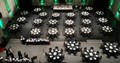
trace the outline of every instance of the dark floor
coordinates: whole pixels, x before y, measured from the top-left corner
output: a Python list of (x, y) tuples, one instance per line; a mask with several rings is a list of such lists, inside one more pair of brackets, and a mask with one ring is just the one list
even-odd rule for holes
[[(29, 57), (36, 56), (37, 56), (37, 60), (36, 58), (35, 63), (47, 63), (46, 56), (45, 57), (45, 52), (48, 52), (50, 47), (55, 48), (53, 47), (58, 46), (61, 50), (61, 48), (64, 49), (65, 49), (64, 45), (63, 44), (64, 41), (52, 41), (50, 45), (22, 45), (19, 39), (14, 39), (16, 40), (12, 40), (7, 44), (6, 48), (9, 48), (7, 47), (12, 46), (11, 49), (12, 49), (14, 54), (15, 54), (15, 57), (18, 57), (17, 52), (18, 51), (20, 50), (22, 53), (23, 54), (25, 52), (27, 52), (29, 56)], [(95, 51), (99, 51), (100, 52), (100, 56), (102, 56), (102, 58), (100, 62), (101, 63), (120, 63), (120, 56), (117, 57), (119, 58), (115, 58), (113, 57), (107, 58), (107, 55), (102, 53), (102, 49), (100, 49), (100, 44), (101, 46), (102, 42), (101, 40), (87, 40), (87, 42), (81, 41), (83, 42), (79, 41), (81, 42), (81, 46), (79, 47), (85, 48), (83, 47), (91, 48), (89, 47), (94, 47)], [(65, 60), (64, 58), (63, 62), (72, 63), (83, 63), (81, 55), (81, 52), (78, 52), (77, 55), (74, 56), (73, 54), (68, 54), (68, 52), (64, 51), (63, 52), (63, 53), (65, 57)], [(0, 53), (0, 56), (4, 56), (3, 57), (5, 56), (5, 52), (1, 52), (3, 53)]]
[[(104, 36), (104, 35), (100, 33), (99, 29), (101, 26), (96, 23), (97, 19), (95, 12), (95, 11), (90, 12), (90, 17), (89, 17), (92, 21), (92, 26), (91, 26), (93, 30), (92, 35), (89, 37), (83, 37), (83, 36), (79, 34), (79, 28), (81, 28), (82, 27), (81, 22), (80, 12), (85, 9), (80, 10), (76, 9), (74, 9), (73, 12), (74, 12), (78, 15), (77, 16), (75, 19), (76, 23), (75, 22), (75, 27), (74, 27), (77, 32), (76, 36), (74, 37), (81, 42), (81, 46), (82, 48), (87, 47), (88, 47), (88, 48), (92, 46), (95, 50), (100, 52), (100, 54), (102, 57), (102, 59), (100, 63), (120, 63), (120, 56), (117, 57), (119, 58), (110, 57), (112, 58), (107, 58), (105, 54), (102, 54), (102, 49), (101, 51), (100, 46), (103, 40), (104, 41), (110, 41), (115, 42), (113, 41), (118, 41), (119, 36), (118, 32), (119, 34), (119, 27), (116, 26), (119, 26), (113, 16), (110, 12), (111, 11), (107, 11), (105, 15), (105, 17), (107, 17), (109, 21), (109, 25), (113, 27), (114, 31), (113, 35), (111, 36)], [(25, 24), (21, 24), (21, 30), (19, 32), (15, 33), (11, 33), (12, 39), (18, 39), (17, 41), (15, 40), (9, 42), (6, 47), (7, 48), (11, 45), (12, 45), (12, 49), (14, 54), (15, 54), (15, 57), (17, 57), (17, 51), (19, 50), (23, 52), (23, 53), (26, 52), (28, 53), (30, 57), (37, 55), (38, 58), (34, 61), (36, 61), (36, 63), (41, 62), (45, 62), (43, 63), (47, 62), (45, 56), (45, 52), (47, 52), (49, 48), (49, 47), (53, 47), (58, 46), (60, 48), (64, 49), (63, 43), (65, 39), (65, 36), (63, 34), (63, 28), (65, 28), (65, 26), (63, 26), (63, 23), (66, 18), (65, 17), (65, 16), (67, 12), (60, 12), (61, 14), (60, 25), (58, 25), (59, 30), (60, 34), (57, 40), (56, 38), (55, 41), (51, 41), (51, 44), (49, 45), (22, 45), (20, 41), (19, 40), (20, 36), (22, 35), (26, 37), (29, 37), (30, 29), (34, 27), (32, 24), (33, 19), (37, 18), (39, 16), (37, 15), (36, 15), (31, 12), (27, 18), (28, 22)], [(83, 63), (81, 58), (83, 58), (80, 56), (81, 54), (79, 51), (76, 56), (72, 55), (70, 55), (66, 52), (64, 51), (65, 58), (63, 62), (72, 63)], [(47, 32), (47, 28), (48, 28), (47, 22), (50, 18), (50, 13), (52, 13), (53, 12), (51, 8), (52, 7), (44, 7), (46, 8), (42, 8), (44, 12), (45, 11), (49, 13), (49, 17), (47, 17), (47, 19), (43, 22), (45, 22), (43, 26), (41, 27), (42, 29), (42, 34), (43, 32), (42, 36), (45, 37)], [(12, 19), (8, 25), (11, 23), (17, 22), (16, 21), (17, 17), (19, 17), (19, 11), (18, 11), (15, 16), (16, 17)], [(0, 52), (0, 56), (5, 56), (5, 54), (3, 51), (1, 54)]]
[[(75, 22), (76, 20), (75, 25), (74, 27), (77, 32), (75, 36), (75, 39), (82, 41), (86, 41), (88, 39), (100, 39), (104, 41), (113, 41), (111, 42), (116, 41), (118, 41), (119, 33), (118, 35), (119, 30), (117, 26), (118, 26), (117, 22), (114, 18), (110, 11), (109, 10), (105, 13), (105, 17), (107, 17), (109, 21), (109, 25), (113, 27), (114, 31), (112, 36), (104, 36), (104, 35), (100, 33), (99, 28), (100, 30), (101, 25), (98, 25), (96, 22), (98, 17), (96, 17), (95, 11), (90, 12), (90, 17), (88, 18), (92, 20), (92, 24), (91, 28), (93, 29), (92, 31), (92, 35), (89, 37), (83, 37), (81, 34), (80, 36), (79, 29), (80, 28), (84, 25), (81, 25), (81, 18), (82, 18), (80, 14), (82, 10), (83, 10), (85, 9), (79, 10), (80, 9), (75, 9), (72, 11), (70, 12), (75, 12), (77, 16), (76, 15)], [(36, 14), (36, 15), (31, 11), (30, 13), (29, 11), (29, 16), (27, 18), (28, 22), (25, 24), (21, 24), (21, 30), (15, 34), (16, 33), (12, 33), (12, 38), (20, 38), (21, 34), (22, 35), (26, 37), (29, 37), (30, 35), (29, 36), (30, 32), (30, 29), (34, 27), (32, 24), (33, 19), (38, 18), (39, 15)], [(66, 18), (65, 16), (67, 12), (60, 12), (61, 14), (60, 24), (59, 23), (58, 27), (60, 34), (57, 39), (54, 40), (61, 41), (65, 40), (65, 37), (63, 33), (63, 29), (66, 27), (63, 25), (63, 23)], [(48, 12), (48, 14), (49, 16), (44, 20), (44, 25), (40, 27), (42, 30), (42, 35), (40, 36), (45, 37), (47, 33), (47, 29), (48, 27), (47, 22), (50, 18), (51, 17), (50, 15), (53, 11), (54, 12), (51, 7), (46, 7), (41, 9), (44, 9), (42, 10)], [(17, 12), (15, 16), (11, 22), (16, 22), (17, 17), (19, 17), (19, 12)]]

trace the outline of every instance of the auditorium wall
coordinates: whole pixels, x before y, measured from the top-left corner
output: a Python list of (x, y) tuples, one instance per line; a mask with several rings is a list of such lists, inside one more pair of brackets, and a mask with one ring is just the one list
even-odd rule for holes
[[(118, 11), (118, 6), (120, 2), (120, 0), (114, 0), (114, 2), (111, 10), (113, 13), (115, 17), (116, 14), (117, 9)], [(120, 17), (118, 19), (120, 22)]]
[[(2, 14), (2, 19), (3, 23), (2, 21), (3, 25), (3, 29), (4, 29), (6, 24), (8, 23), (9, 19), (10, 19), (9, 14), (7, 10), (5, 5), (4, 0), (0, 0), (0, 11)], [(7, 0), (11, 10), (14, 15), (15, 6), (14, 1), (15, 0)], [(3, 35), (2, 29), (1, 28), (0, 31), (0, 39)]]
[[(45, 6), (49, 6), (54, 5), (53, 0), (45, 0)], [(71, 5), (79, 5), (77, 6), (81, 5), (81, 0), (73, 0), (73, 4)], [(86, 4), (87, 5), (92, 5), (94, 0), (85, 0), (87, 1)], [(33, 0), (33, 5), (39, 5), (39, 0)]]

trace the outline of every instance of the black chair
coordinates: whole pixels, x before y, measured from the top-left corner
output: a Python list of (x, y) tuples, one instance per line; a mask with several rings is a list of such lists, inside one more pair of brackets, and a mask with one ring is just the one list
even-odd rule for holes
[(90, 47), (90, 49), (95, 49), (92, 47)]
[(99, 59), (100, 61), (102, 58), (102, 56), (100, 56)]
[(88, 50), (87, 49), (87, 47), (84, 47), (84, 51)]
[(49, 48), (49, 53), (52, 49), (53, 48)]
[(56, 46), (55, 49), (58, 49), (58, 46)]

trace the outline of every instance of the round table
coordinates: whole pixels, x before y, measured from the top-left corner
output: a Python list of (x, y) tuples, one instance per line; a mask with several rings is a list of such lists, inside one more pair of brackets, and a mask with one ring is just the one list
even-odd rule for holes
[(75, 34), (75, 30), (72, 28), (65, 28), (65, 32), (64, 30), (65, 34), (66, 35), (74, 35)]
[(27, 20), (26, 19), (25, 17), (19, 17), (18, 19), (17, 17), (17, 22), (22, 23), (23, 23)]
[(10, 25), (9, 29), (12, 30), (18, 30), (20, 26), (18, 25), (20, 24), (14, 24)]
[(30, 34), (33, 36), (39, 36), (41, 32), (41, 29), (37, 28), (33, 28), (32, 30), (31, 28)]
[(51, 35), (57, 35), (58, 33), (58, 29), (56, 28), (48, 28), (48, 34)]
[(89, 12), (85, 11), (82, 11), (81, 14), (83, 16), (89, 16)]
[(104, 26), (102, 27), (102, 31), (103, 31), (107, 33), (109, 33), (113, 31), (112, 27), (108, 26)]
[(97, 61), (98, 60), (99, 62), (99, 57), (100, 59), (99, 55), (100, 54), (95, 51), (91, 51), (87, 49), (88, 50), (83, 52), (83, 57), (88, 61)]
[(47, 22), (51, 25), (55, 25), (59, 22), (55, 19), (51, 19)]
[(68, 15), (66, 16), (71, 17), (75, 17), (75, 13), (71, 12), (70, 12), (66, 14)]
[(89, 7), (85, 7), (85, 9), (89, 11), (93, 10), (93, 8), (88, 6)]
[(87, 27), (82, 27), (81, 30), (82, 33), (86, 34), (90, 34), (92, 32), (91, 28)]
[(89, 19), (82, 19), (82, 23), (87, 25), (90, 24), (91, 24), (91, 20)]
[(47, 12), (42, 12), (38, 14), (40, 15), (38, 16), (42, 17), (46, 17), (48, 15)]
[(96, 14), (99, 15), (104, 15), (104, 12), (102, 11), (96, 11)]
[(107, 53), (114, 54), (120, 53), (119, 52), (119, 48), (116, 44), (110, 43), (106, 42), (108, 43), (106, 43), (103, 45), (104, 49)]
[(25, 40), (25, 37), (23, 36), (22, 35), (20, 40), (22, 41)]
[(43, 20), (41, 19), (34, 19), (33, 24), (38, 25), (42, 24)]
[[(64, 56), (61, 50), (59, 49), (53, 49), (49, 50), (49, 52), (47, 53), (47, 57), (54, 62), (54, 61), (62, 59), (63, 59), (63, 55)], [(58, 62), (59, 61), (57, 61), (57, 62)]]
[(34, 12), (38, 13), (41, 12), (41, 8), (34, 8)]
[(80, 46), (80, 42), (76, 41), (65, 41), (65, 45), (68, 50), (73, 51), (79, 50)]
[(107, 23), (108, 21), (108, 19), (103, 17), (98, 18), (98, 21), (101, 23)]
[(28, 11), (21, 11), (21, 13), (20, 14), (24, 16), (28, 15)]
[(52, 13), (52, 17), (56, 18), (60, 17), (60, 13)]
[(74, 25), (74, 21), (70, 19), (66, 19), (68, 20), (65, 20), (65, 25), (71, 26), (69, 25)]

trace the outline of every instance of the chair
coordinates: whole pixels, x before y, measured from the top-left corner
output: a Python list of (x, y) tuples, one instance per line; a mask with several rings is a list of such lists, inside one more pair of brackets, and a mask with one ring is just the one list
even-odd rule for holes
[(100, 61), (102, 58), (102, 56), (100, 56), (99, 59)]
[(61, 49), (61, 53), (63, 53), (63, 49)]
[(87, 47), (84, 47), (84, 51), (88, 50), (87, 49)]
[(56, 46), (55, 49), (58, 49), (58, 46)]
[(49, 50), (50, 51), (53, 49), (50, 47)]
[(99, 51), (97, 51), (97, 54), (99, 54)]
[(95, 49), (92, 47), (90, 47), (90, 49)]

